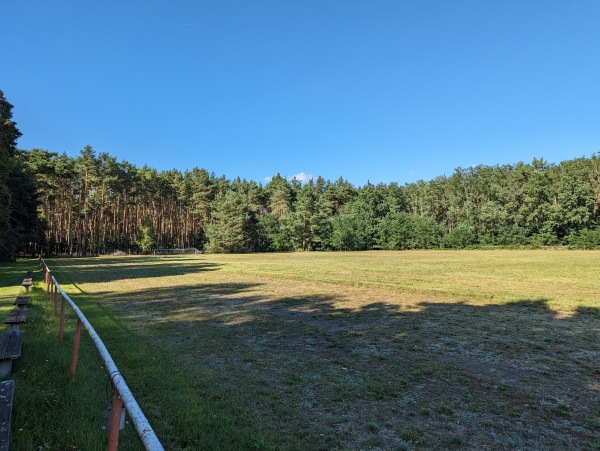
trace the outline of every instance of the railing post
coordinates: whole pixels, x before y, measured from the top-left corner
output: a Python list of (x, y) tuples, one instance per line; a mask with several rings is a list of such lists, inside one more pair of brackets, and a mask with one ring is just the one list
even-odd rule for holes
[(58, 307), (57, 303), (58, 289), (56, 285), (55, 284), (55, 289), (53, 294), (54, 312), (54, 317), (57, 317), (58, 315)]
[(73, 352), (70, 370), (71, 375), (74, 376), (76, 373), (77, 369), (78, 355), (82, 325), (81, 321), (78, 317), (76, 328), (73, 345)]
[(63, 341), (64, 335), (64, 326), (65, 306), (65, 300), (61, 293), (61, 305), (60, 316), (59, 335), (59, 339)]
[(111, 414), (109, 422), (109, 431), (108, 451), (116, 451), (117, 449), (120, 429), (120, 425), (121, 413), (123, 405), (120, 397), (116, 388), (115, 388), (113, 396), (113, 400)]

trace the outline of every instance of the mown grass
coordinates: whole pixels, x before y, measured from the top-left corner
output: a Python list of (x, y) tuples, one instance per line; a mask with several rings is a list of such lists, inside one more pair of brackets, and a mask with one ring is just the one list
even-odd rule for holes
[(401, 449), (500, 448), (535, 449), (590, 448), (600, 441), (599, 424), (600, 290), (596, 281), (598, 254), (591, 251), (528, 251), (392, 252), (225, 255), (155, 259), (146, 257), (55, 259), (48, 262), (100, 333), (160, 438), (168, 449)]
[[(77, 375), (71, 378), (69, 370), (76, 317), (67, 305), (65, 336), (62, 342), (58, 339), (58, 318), (53, 317), (53, 306), (45, 290), (41, 272), (36, 270), (35, 277), (37, 282), (31, 291), (32, 301), (26, 324), (20, 327), (24, 334), (22, 357), (13, 363), (13, 374), (5, 379), (14, 378), (16, 386), (11, 441), (11, 449), (67, 449), (96, 450), (107, 449), (107, 410), (112, 400), (112, 386), (96, 349), (88, 335), (83, 331)], [(197, 390), (206, 389), (201, 382), (197, 383), (181, 372), (171, 350), (147, 342), (101, 304), (90, 302), (88, 297), (69, 282), (68, 276), (63, 274), (63, 289), (76, 294), (75, 299), (114, 356), (118, 366), (123, 361), (128, 370), (120, 369), (137, 399), (144, 407), (144, 412), (159, 428), (166, 449), (250, 449), (266, 440), (260, 435), (260, 426), (250, 427), (252, 420), (223, 411), (211, 404), (210, 399), (204, 401), (196, 397)], [(2, 266), (0, 281), (0, 313), (8, 313), (16, 296), (23, 293), (19, 284), (23, 274), (37, 265), (35, 259)], [(128, 421), (119, 438), (119, 449), (130, 450), (144, 449), (132, 424)]]

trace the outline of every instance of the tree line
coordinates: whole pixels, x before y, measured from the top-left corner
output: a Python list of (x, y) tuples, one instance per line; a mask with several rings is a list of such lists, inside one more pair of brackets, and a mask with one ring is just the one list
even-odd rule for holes
[(76, 158), (42, 149), (17, 150), (14, 145), (19, 134), (10, 117), (10, 108), (3, 106), (2, 155), (0, 177), (0, 247), (11, 243), (12, 248), (1, 252), (14, 255), (16, 251), (31, 253), (82, 255), (111, 253), (116, 251), (149, 252), (154, 248), (177, 248), (194, 247), (211, 252), (239, 252), (459, 248), (498, 246), (508, 247), (562, 245), (585, 248), (600, 248), (600, 156), (584, 157), (555, 164), (536, 158), (530, 163), (459, 168), (450, 175), (403, 185), (397, 183), (355, 186), (342, 178), (332, 181), (319, 177), (304, 183), (277, 174), (266, 184), (238, 178), (231, 180), (202, 169), (158, 171), (147, 166), (140, 167), (85, 146)]
[(266, 185), (241, 179), (228, 180), (202, 169), (158, 171), (146, 166), (139, 168), (125, 161), (118, 161), (107, 153), (97, 154), (87, 145), (76, 158), (39, 149), (19, 152), (19, 158), (35, 180), (39, 195), (39, 224), (43, 231), (43, 240), (37, 245), (50, 254), (101, 254), (121, 250), (148, 252), (154, 247), (169, 248), (194, 247), (212, 252), (237, 252), (457, 248), (484, 246), (529, 246), (566, 245), (588, 248), (600, 247), (600, 157), (579, 158), (554, 165), (537, 158), (528, 164), (458, 168), (451, 176), (401, 185), (394, 183), (356, 187), (342, 178), (332, 181), (319, 177), (305, 183), (276, 174)]

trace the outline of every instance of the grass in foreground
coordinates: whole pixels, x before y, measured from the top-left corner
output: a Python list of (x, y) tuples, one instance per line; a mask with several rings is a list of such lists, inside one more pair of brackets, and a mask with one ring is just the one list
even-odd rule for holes
[(99, 331), (159, 436), (169, 449), (228, 448), (334, 449), (561, 448), (592, 448), (600, 443), (599, 379), (600, 327), (597, 253), (556, 251), (442, 251), (212, 256), (197, 258), (110, 258), (53, 260), (50, 264)]
[[(12, 303), (18, 295), (24, 295), (20, 282), (27, 270), (35, 270), (34, 277), (35, 284), (30, 291), (31, 300), (26, 323), (20, 326), (23, 335), (22, 356), (14, 361), (12, 374), (4, 378), (15, 380), (14, 410), (11, 433), (11, 449), (105, 449), (108, 434), (101, 428), (106, 422), (106, 410), (110, 403), (111, 392), (100, 360), (96, 353), (90, 352), (93, 346), (87, 335), (82, 340), (78, 374), (73, 379), (69, 374), (75, 318), (72, 314), (67, 316), (64, 341), (58, 340), (58, 319), (53, 316), (53, 309), (47, 295), (36, 260), (22, 260), (11, 264), (2, 264), (0, 272), (0, 315), (4, 318), (14, 307)], [(126, 431), (122, 441), (125, 446), (132, 440)], [(2, 330), (9, 330), (9, 325), (4, 325)]]

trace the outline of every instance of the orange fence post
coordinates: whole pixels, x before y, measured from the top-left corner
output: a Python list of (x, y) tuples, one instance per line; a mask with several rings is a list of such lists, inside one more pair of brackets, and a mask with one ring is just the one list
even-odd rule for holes
[(78, 354), (82, 324), (81, 320), (78, 317), (74, 339), (73, 348), (73, 352), (70, 370), (72, 376), (76, 375), (77, 368)]
[(55, 289), (53, 294), (54, 312), (54, 316), (57, 317), (58, 315), (58, 308), (57, 303), (58, 289), (55, 284)]
[(59, 339), (63, 341), (64, 335), (64, 326), (65, 306), (65, 302), (64, 298), (61, 293), (61, 305), (60, 316), (59, 335)]
[(112, 407), (111, 414), (109, 422), (109, 432), (108, 451), (116, 451), (117, 449), (120, 429), (120, 425), (121, 413), (123, 405), (118, 393), (116, 389), (114, 391)]

